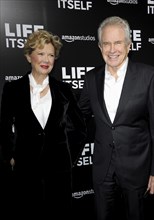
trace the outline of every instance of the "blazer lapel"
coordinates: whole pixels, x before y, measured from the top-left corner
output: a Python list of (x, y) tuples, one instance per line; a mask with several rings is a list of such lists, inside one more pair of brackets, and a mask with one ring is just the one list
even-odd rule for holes
[[(52, 103), (48, 118), (46, 123), (45, 128), (45, 130), (48, 125), (48, 124), (50, 120), (50, 125), (51, 124), (55, 124), (53, 122), (57, 119), (56, 118), (57, 114), (56, 113), (56, 109), (59, 108), (55, 106), (57, 106), (56, 94), (55, 93), (54, 82), (52, 82), (52, 80), (49, 76), (49, 83), (51, 95), (52, 101)], [(53, 121), (52, 123), (51, 121)]]
[(116, 123), (122, 113), (127, 105), (132, 93), (135, 88), (136, 77), (137, 77), (134, 70), (133, 66), (132, 66), (129, 61), (129, 63), (126, 74), (122, 90), (117, 111), (114, 121), (114, 123)]
[(23, 108), (26, 112), (26, 116), (27, 114), (29, 118), (37, 124), (38, 129), (42, 129), (41, 130), (43, 129), (34, 113), (31, 106), (30, 88), (29, 83), (29, 79), (28, 75), (29, 73), (26, 74), (26, 75), (22, 77), (21, 83), (20, 85), (21, 89), (18, 91), (24, 91), (22, 92), (21, 93), (20, 103), (22, 103)]
[(45, 128), (48, 127), (49, 124), (52, 125), (50, 124), (54, 125), (58, 123), (61, 117), (61, 112), (64, 106), (67, 101), (65, 97), (61, 91), (61, 90), (60, 86), (59, 86), (54, 78), (50, 77), (49, 78), (49, 83), (52, 99), (52, 104), (48, 119), (46, 124)]
[(19, 92), (20, 92), (19, 94), (20, 98), (20, 102), (25, 110), (27, 111), (32, 110), (31, 108), (30, 89), (29, 82), (28, 73), (24, 76), (23, 76), (20, 82), (20, 88)]
[(105, 70), (103, 66), (95, 75), (96, 76), (95, 80), (96, 78), (96, 82), (97, 94), (99, 103), (101, 107), (103, 120), (108, 124), (111, 124), (111, 120), (110, 119), (107, 111), (105, 102), (104, 97), (104, 84)]

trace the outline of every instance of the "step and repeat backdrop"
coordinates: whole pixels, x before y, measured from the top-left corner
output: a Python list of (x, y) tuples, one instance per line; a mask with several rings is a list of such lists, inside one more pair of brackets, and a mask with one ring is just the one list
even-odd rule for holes
[[(1, 0), (0, 3), (0, 101), (3, 86), (6, 81), (15, 80), (21, 77), (29, 70), (29, 66), (23, 54), (23, 46), (27, 36), (35, 30), (40, 29), (45, 29), (57, 35), (62, 39), (63, 47), (59, 59), (57, 60), (53, 75), (58, 79), (70, 83), (78, 99), (83, 86), (84, 82), (84, 77), (87, 71), (99, 65), (103, 62), (98, 46), (97, 33), (97, 29), (101, 21), (105, 18), (113, 15), (120, 16), (128, 20), (131, 28), (132, 43), (130, 55), (133, 60), (143, 62), (149, 64), (154, 65), (154, 30), (153, 26), (154, 20), (154, 0), (49, 0), (37, 0)], [(75, 209), (74, 210), (75, 216), (79, 216), (80, 219), (92, 219), (94, 211), (93, 196), (93, 190), (91, 176), (92, 157), (94, 146), (93, 140), (94, 132), (94, 124), (92, 120), (88, 126), (89, 133), (86, 144), (83, 151), (73, 172), (73, 190), (72, 195)], [(56, 155), (58, 162), (58, 155)]]

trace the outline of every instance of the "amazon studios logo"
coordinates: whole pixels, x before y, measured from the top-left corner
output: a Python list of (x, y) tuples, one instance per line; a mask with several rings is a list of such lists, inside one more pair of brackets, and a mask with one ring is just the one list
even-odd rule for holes
[(94, 194), (94, 190), (92, 189), (88, 190), (86, 190), (72, 193), (72, 197), (76, 199), (79, 199), (83, 197), (84, 196)]
[(138, 0), (108, 0), (106, 1), (113, 5), (118, 5), (119, 3), (128, 4), (138, 4)]
[(86, 36), (82, 36), (84, 35), (80, 36), (66, 35), (62, 35), (62, 40), (64, 40), (69, 43), (76, 41), (95, 41), (95, 36), (89, 36), (91, 35)]
[(149, 42), (152, 44), (154, 44), (154, 38), (149, 38), (148, 41)]

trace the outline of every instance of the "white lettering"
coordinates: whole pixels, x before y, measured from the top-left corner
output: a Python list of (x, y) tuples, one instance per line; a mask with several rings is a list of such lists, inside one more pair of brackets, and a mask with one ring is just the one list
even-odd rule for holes
[[(34, 31), (39, 30), (37, 29), (42, 29), (45, 27), (42, 25), (33, 25), (21, 24), (17, 24), (13, 27), (11, 27), (9, 23), (5, 23), (4, 26), (5, 30), (6, 42), (6, 48), (14, 48), (19, 47), (17, 48), (22, 48), (24, 47), (24, 43), (26, 39), (24, 38), (27, 38), (28, 34), (30, 34)], [(12, 31), (13, 30), (15, 31)]]
[(148, 0), (148, 4), (154, 4), (154, 1), (152, 0)]
[(34, 25), (20, 24), (16, 24), (15, 27), (12, 28), (15, 28), (15, 32), (11, 32), (11, 28), (9, 23), (5, 23), (5, 33), (6, 37), (26, 37), (27, 39), (28, 34), (30, 34), (34, 31), (39, 30), (37, 29), (42, 29), (45, 27), (42, 25)]
[(10, 27), (9, 23), (5, 23), (5, 35), (9, 37), (14, 37), (15, 35), (15, 33), (11, 33), (10, 28)]
[(81, 10), (90, 10), (88, 9), (92, 8), (92, 2), (90, 1), (84, 2), (86, 1), (72, 0), (57, 0), (58, 4), (58, 8), (68, 9)]
[(137, 43), (132, 43), (131, 48), (132, 51), (138, 51), (141, 47), (141, 43), (139, 42), (135, 42)]
[(148, 6), (148, 14), (154, 14), (154, 6)]
[(132, 40), (135, 41), (141, 41), (141, 30), (132, 30), (131, 32)]

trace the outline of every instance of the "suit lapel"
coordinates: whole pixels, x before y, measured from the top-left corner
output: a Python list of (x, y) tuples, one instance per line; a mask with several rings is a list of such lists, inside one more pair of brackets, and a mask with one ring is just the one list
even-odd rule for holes
[(68, 101), (64, 95), (61, 90), (61, 87), (54, 78), (50, 77), (49, 78), (49, 83), (52, 99), (52, 104), (48, 119), (45, 127), (46, 129), (50, 123), (51, 126), (51, 124), (54, 125), (58, 123), (61, 118), (62, 113), (65, 103), (68, 102)]
[(31, 116), (31, 119), (36, 121), (36, 123), (38, 126), (38, 127), (42, 129), (42, 127), (39, 122), (32, 109), (31, 104), (30, 89), (29, 78), (27, 73), (23, 78), (22, 83), (22, 85), (21, 85), (24, 91), (22, 94), (23, 94), (23, 96), (21, 100), (23, 101), (24, 108), (26, 109), (27, 115), (28, 113), (30, 118)]
[[(45, 130), (48, 125), (48, 124), (50, 120), (50, 125), (51, 124), (55, 124), (53, 122), (57, 119), (56, 118), (56, 114), (57, 116), (56, 112), (57, 106), (56, 108), (57, 104), (56, 96), (55, 92), (56, 93), (54, 86), (55, 88), (54, 83), (53, 81), (52, 83), (52, 79), (53, 78), (49, 77), (49, 83), (51, 95), (52, 101), (52, 103), (48, 118), (46, 123), (45, 128)], [(51, 121), (53, 121), (52, 123)]]
[(110, 119), (107, 111), (105, 102), (104, 97), (104, 84), (105, 70), (103, 66), (95, 75), (96, 82), (97, 94), (98, 100), (101, 107), (102, 113), (103, 113), (102, 116), (104, 120), (107, 124), (111, 124), (111, 120)]
[(130, 96), (131, 98), (132, 93), (135, 88), (136, 82), (136, 77), (137, 77), (134, 70), (133, 65), (129, 63), (126, 74), (123, 86), (121, 93), (121, 97), (120, 98), (118, 107), (116, 115), (114, 121), (114, 123), (116, 123), (118, 119), (124, 110), (128, 103)]
[(22, 105), (25, 110), (25, 111), (29, 111), (32, 110), (31, 107), (30, 90), (29, 81), (28, 74), (27, 74), (21, 78), (20, 81), (20, 85), (19, 83), (20, 88), (18, 88), (19, 92), (18, 91), (20, 99), (20, 104)]

